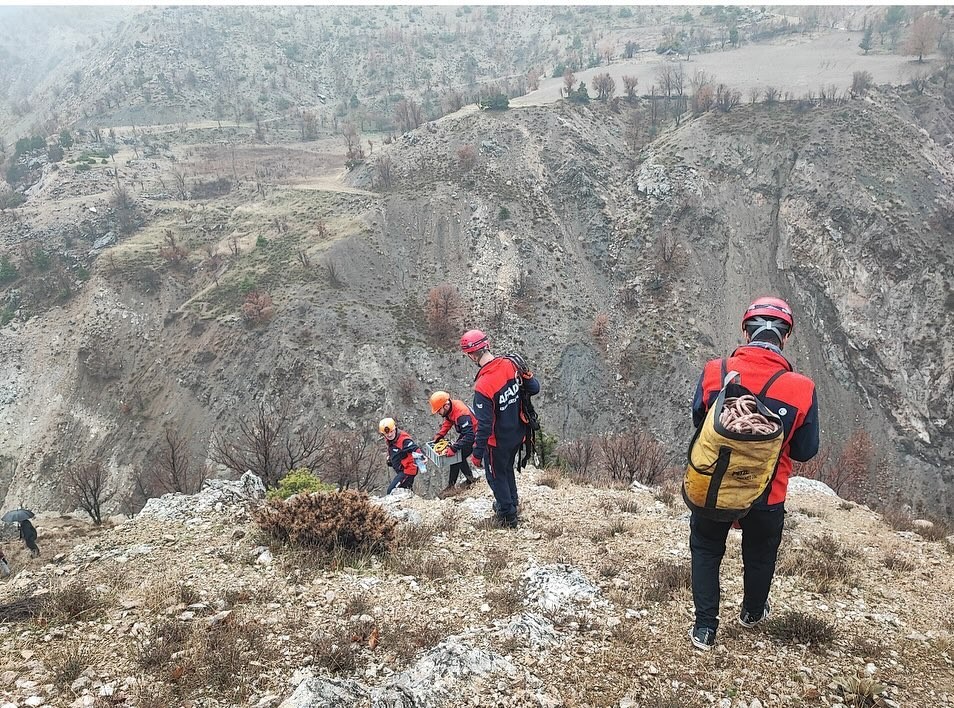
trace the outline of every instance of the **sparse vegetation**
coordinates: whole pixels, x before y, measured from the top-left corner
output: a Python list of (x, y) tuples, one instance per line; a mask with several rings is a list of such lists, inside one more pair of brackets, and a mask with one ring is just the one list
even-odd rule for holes
[(771, 617), (765, 623), (765, 631), (779, 641), (786, 643), (810, 645), (814, 648), (831, 643), (836, 635), (835, 628), (833, 624), (825, 620), (803, 612), (789, 611), (778, 617)]
[(255, 520), (264, 531), (280, 542), (315, 548), (325, 553), (341, 550), (354, 553), (384, 553), (390, 551), (396, 543), (395, 521), (380, 507), (369, 502), (367, 495), (361, 492), (347, 491), (301, 495), (285, 500), (271, 499), (255, 513)]

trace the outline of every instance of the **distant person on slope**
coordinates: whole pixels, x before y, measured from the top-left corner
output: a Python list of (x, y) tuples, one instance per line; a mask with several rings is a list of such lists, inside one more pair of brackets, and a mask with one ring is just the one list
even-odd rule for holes
[(519, 502), (514, 469), (515, 459), (529, 431), (529, 423), (521, 404), (521, 392), (535, 396), (540, 390), (540, 384), (529, 370), (522, 372), (510, 357), (495, 357), (490, 351), (487, 337), (481, 330), (469, 330), (462, 335), (460, 343), (463, 353), (480, 367), (474, 382), (474, 413), (477, 420), (477, 427), (472, 462), (486, 471), (486, 478), (496, 500), (494, 507), (498, 524), (515, 529), (518, 523), (517, 513)]
[[(759, 392), (768, 385), (762, 396), (763, 401), (782, 421), (784, 440), (774, 477), (763, 496), (738, 523), (742, 530), (743, 598), (738, 621), (743, 627), (751, 628), (769, 616), (768, 595), (774, 574), (784, 521), (784, 504), (793, 460), (807, 461), (817, 453), (819, 445), (819, 412), (814, 383), (808, 378), (794, 372), (782, 351), (792, 333), (794, 322), (792, 309), (783, 299), (762, 296), (746, 309), (742, 319), (742, 331), (746, 342), (724, 361), (725, 370), (739, 372), (742, 386)], [(698, 649), (707, 650), (714, 646), (719, 622), (720, 588), (719, 573), (729, 531), (734, 523), (713, 521), (693, 512), (690, 518), (690, 543), (695, 621), (690, 631), (691, 642)], [(698, 428), (723, 386), (723, 359), (713, 359), (706, 363), (699, 381), (692, 406), (693, 423)]]
[(390, 494), (397, 487), (412, 490), (419, 467), (418, 460), (423, 458), (418, 446), (411, 438), (407, 432), (398, 429), (393, 418), (383, 418), (379, 424), (379, 431), (384, 438), (387, 445), (387, 464), (394, 470), (395, 474), (386, 491), (386, 495)]
[(20, 522), (19, 529), (20, 538), (24, 541), (25, 545), (30, 551), (33, 557), (38, 557), (41, 553), (36, 541), (38, 535), (36, 529), (27, 518)]
[(476, 482), (467, 460), (473, 450), (477, 426), (477, 422), (471, 410), (464, 402), (451, 398), (447, 391), (437, 390), (429, 398), (431, 413), (441, 416), (445, 419), (432, 441), (436, 443), (445, 438), (453, 426), (458, 436), (457, 440), (447, 445), (443, 454), (450, 457), (460, 452), (461, 461), (450, 466), (447, 486), (443, 492), (447, 492), (453, 488), (462, 472), (469, 487)]

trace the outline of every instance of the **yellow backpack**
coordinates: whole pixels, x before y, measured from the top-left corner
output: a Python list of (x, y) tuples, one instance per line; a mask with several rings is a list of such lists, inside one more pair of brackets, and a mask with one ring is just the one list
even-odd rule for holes
[(689, 446), (687, 467), (682, 490), (683, 499), (691, 511), (714, 521), (734, 521), (742, 518), (765, 492), (774, 478), (785, 435), (781, 419), (763, 403), (763, 399), (769, 388), (786, 370), (779, 371), (768, 380), (757, 396), (740, 384), (740, 375), (734, 371), (726, 373), (726, 362), (722, 361), (723, 386), (717, 398), (709, 408), (701, 425), (697, 428)]

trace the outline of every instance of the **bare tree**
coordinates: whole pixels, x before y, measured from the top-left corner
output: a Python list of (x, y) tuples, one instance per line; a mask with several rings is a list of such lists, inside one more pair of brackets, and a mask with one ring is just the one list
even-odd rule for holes
[(598, 74), (593, 77), (593, 84), (594, 88), (597, 92), (597, 99), (605, 101), (613, 98), (616, 90), (616, 86), (615, 81), (607, 71), (606, 73)]
[(66, 494), (71, 503), (75, 504), (89, 515), (95, 525), (101, 525), (103, 505), (109, 502), (117, 492), (108, 485), (108, 474), (104, 465), (100, 462), (91, 462), (67, 467), (64, 473), (64, 478), (66, 485)]
[(158, 489), (165, 493), (180, 492), (190, 495), (198, 492), (206, 478), (207, 472), (205, 468), (195, 463), (188, 439), (180, 433), (178, 429), (166, 424), (151, 472), (151, 480)]
[(375, 162), (375, 176), (379, 189), (386, 190), (392, 186), (393, 180), (393, 165), (389, 155), (383, 155)]
[(909, 28), (907, 37), (903, 47), (905, 54), (918, 56), (917, 62), (922, 64), (924, 55), (932, 52), (937, 48), (940, 29), (938, 18), (932, 13), (925, 13), (916, 19)]
[(674, 85), (674, 69), (673, 65), (667, 62), (659, 66), (655, 72), (659, 81), (660, 90), (665, 93), (667, 98), (671, 97)]
[(569, 97), (572, 91), (575, 80), (575, 75), (570, 69), (566, 69), (563, 75), (564, 87), (565, 96)]
[(326, 437), (327, 455), (320, 474), (321, 478), (330, 483), (337, 484), (339, 489), (357, 489), (363, 491), (372, 491), (380, 481), (381, 458), (376, 438), (369, 433), (330, 431)]
[(562, 442), (557, 449), (557, 457), (558, 463), (565, 467), (576, 479), (584, 481), (589, 480), (592, 466), (598, 457), (598, 439), (592, 436), (585, 436), (577, 439)]
[(211, 449), (211, 459), (238, 474), (250, 471), (259, 476), (267, 487), (274, 487), (288, 471), (302, 466), (313, 468), (320, 466), (328, 452), (322, 444), (322, 431), (317, 427), (295, 427), (285, 404), (274, 410), (261, 401), (253, 417), (241, 420), (237, 438), (229, 442), (217, 434), (213, 434)]
[(188, 192), (185, 174), (182, 170), (173, 167), (172, 172), (178, 198), (185, 201), (188, 197)]
[(723, 84), (719, 84), (716, 89), (716, 93), (715, 102), (717, 107), (723, 112), (727, 112), (740, 103), (741, 99), (741, 93), (737, 90), (729, 88)]
[(456, 288), (448, 283), (442, 283), (429, 290), (425, 307), (425, 314), (430, 332), (435, 341), (442, 343), (447, 343), (458, 330), (458, 320), (461, 309), (461, 301), (460, 296)]
[(631, 102), (635, 101), (638, 82), (638, 78), (633, 76), (623, 76), (622, 79), (625, 92), (628, 100)]
[(363, 150), (361, 137), (355, 125), (349, 122), (344, 125), (342, 133), (346, 146), (346, 164), (351, 167), (364, 160), (365, 155)]

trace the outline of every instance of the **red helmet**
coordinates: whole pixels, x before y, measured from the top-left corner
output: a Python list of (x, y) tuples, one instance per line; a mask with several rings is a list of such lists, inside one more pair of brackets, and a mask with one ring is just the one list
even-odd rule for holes
[(780, 320), (786, 323), (790, 332), (794, 327), (794, 322), (792, 309), (788, 303), (780, 298), (768, 297), (762, 297), (755, 300), (746, 310), (743, 316), (742, 321), (743, 328), (748, 320), (755, 318), (759, 318), (765, 320)]
[(486, 334), (480, 330), (474, 329), (468, 331), (463, 334), (460, 340), (460, 345), (463, 352), (467, 354), (478, 352), (488, 347), (489, 343)]

